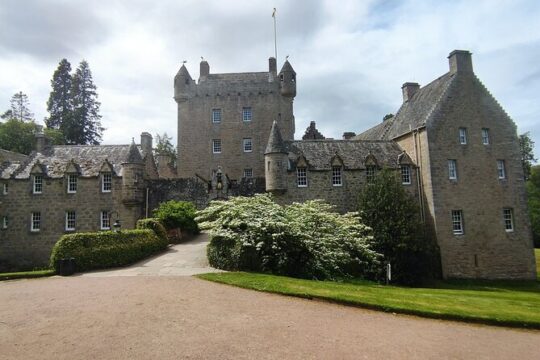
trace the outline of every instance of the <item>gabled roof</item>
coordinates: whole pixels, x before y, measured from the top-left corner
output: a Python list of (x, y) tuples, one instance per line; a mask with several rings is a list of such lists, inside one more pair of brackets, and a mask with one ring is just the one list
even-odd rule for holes
[(141, 153), (135, 144), (133, 140), (131, 144), (130, 144), (127, 156), (124, 162), (125, 163), (135, 164), (136, 163), (143, 163), (143, 159), (142, 158)]
[(27, 157), (27, 155), (22, 154), (2, 149), (0, 149), (0, 163), (5, 162), (24, 161)]

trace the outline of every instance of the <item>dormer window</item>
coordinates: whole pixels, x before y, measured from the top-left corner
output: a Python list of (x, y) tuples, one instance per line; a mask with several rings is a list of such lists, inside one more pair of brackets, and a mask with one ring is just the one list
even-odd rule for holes
[(307, 168), (305, 167), (297, 167), (297, 186), (300, 187), (307, 187)]
[(76, 193), (77, 191), (77, 175), (75, 174), (68, 174), (67, 179), (67, 193)]
[(41, 194), (43, 189), (43, 179), (42, 175), (34, 175), (33, 178), (33, 194)]
[(368, 183), (374, 182), (376, 170), (376, 166), (374, 165), (370, 165), (366, 166), (366, 179)]
[(342, 166), (333, 166), (332, 169), (332, 185), (335, 186), (342, 186), (343, 183), (342, 178)]
[(106, 173), (102, 173), (102, 192), (106, 193), (107, 192), (111, 192), (112, 190), (112, 173), (108, 172), (104, 172)]
[(401, 176), (401, 181), (403, 185), (410, 185), (411, 183), (411, 166), (409, 165), (402, 165), (400, 166)]

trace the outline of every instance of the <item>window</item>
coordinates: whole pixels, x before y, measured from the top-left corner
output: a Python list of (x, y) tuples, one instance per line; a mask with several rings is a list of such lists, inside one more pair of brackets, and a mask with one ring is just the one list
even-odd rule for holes
[(503, 216), (505, 227), (506, 232), (512, 232), (514, 231), (513, 216), (513, 210), (510, 208), (504, 208), (503, 211)]
[(483, 128), (482, 131), (482, 144), (485, 145), (489, 145), (490, 143), (489, 133), (489, 129), (485, 128)]
[(332, 169), (332, 185), (335, 186), (342, 186), (342, 167), (340, 166), (333, 166)]
[(111, 192), (112, 188), (112, 173), (107, 172), (102, 174), (102, 192)]
[(33, 188), (33, 193), (36, 194), (41, 194), (43, 189), (43, 177), (40, 175), (34, 175)]
[(222, 152), (222, 148), (221, 139), (216, 139), (212, 140), (212, 150), (214, 154), (218, 154)]
[(8, 183), (3, 183), (3, 195), (7, 195), (8, 193)]
[(307, 171), (306, 167), (297, 167), (297, 183), (298, 187), (307, 187)]
[(374, 182), (373, 181), (375, 177), (376, 167), (377, 166), (372, 165), (368, 165), (366, 168), (366, 178), (368, 183)]
[(452, 210), (452, 226), (454, 235), (461, 235), (464, 233), (463, 226), (463, 221), (462, 210)]
[(32, 232), (36, 232), (40, 231), (41, 223), (41, 213), (39, 212), (32, 212), (31, 215), (31, 227), (30, 229)]
[(467, 144), (467, 133), (466, 128), (459, 128), (459, 140), (460, 144), (464, 145)]
[(403, 165), (400, 167), (401, 173), (401, 178), (402, 184), (407, 185), (411, 184), (411, 167), (408, 165)]
[(244, 107), (242, 113), (242, 118), (244, 122), (248, 122), (252, 120), (252, 111), (251, 107)]
[(221, 114), (221, 109), (213, 109), (212, 112), (212, 122), (215, 123), (221, 123), (222, 113)]
[(109, 212), (107, 211), (101, 211), (100, 216), (100, 226), (101, 230), (110, 230), (110, 221)]
[(448, 160), (448, 164), (449, 178), (451, 180), (457, 180), (457, 164), (456, 160), (452, 159), (450, 160)]
[(7, 229), (8, 227), (8, 218), (7, 216), (3, 216), (2, 221), (2, 229)]
[(243, 141), (243, 146), (244, 152), (252, 152), (252, 139), (250, 138), (244, 138)]
[(65, 216), (65, 230), (68, 231), (73, 231), (75, 230), (76, 222), (76, 215), (75, 211), (66, 211)]
[(70, 193), (76, 193), (77, 189), (77, 175), (75, 174), (69, 174), (67, 180), (68, 180), (67, 185), (67, 192)]
[(253, 176), (253, 172), (251, 168), (246, 168), (245, 170), (244, 168), (243, 177), (246, 178), (252, 178)]
[(498, 179), (506, 179), (505, 165), (505, 161), (503, 160), (497, 160), (497, 167), (498, 175)]

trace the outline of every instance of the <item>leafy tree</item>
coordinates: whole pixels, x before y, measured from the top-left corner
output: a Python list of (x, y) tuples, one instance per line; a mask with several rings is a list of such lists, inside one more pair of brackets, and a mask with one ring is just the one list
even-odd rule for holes
[(45, 135), (50, 141), (52, 145), (64, 145), (65, 141), (64, 136), (61, 130), (56, 129), (46, 127), (48, 128), (43, 129), (43, 131)]
[(377, 174), (373, 182), (367, 185), (361, 192), (359, 198), (359, 210), (365, 224), (373, 229), (374, 242), (373, 249), (384, 255), (385, 261), (390, 262), (392, 269), (392, 281), (404, 284), (414, 284), (438, 275), (439, 260), (437, 247), (425, 234), (424, 227), (421, 223), (417, 201), (404, 189), (395, 172), (389, 169), (384, 169)]
[(10, 101), (11, 107), (11, 112), (9, 115), (7, 112), (3, 115), (9, 116), (16, 119), (20, 121), (33, 121), (33, 113), (31, 113), (29, 109), (29, 105), (28, 96), (21, 91), (12, 96)]
[[(16, 152), (28, 155), (35, 148), (35, 134), (42, 131), (42, 127), (34, 122), (33, 121), (27, 122), (18, 121), (18, 119), (12, 118), (3, 123), (0, 123), (0, 148), (10, 151)], [(51, 141), (52, 145), (59, 145), (64, 144), (64, 138), (60, 130), (44, 128), (44, 133)]]
[(99, 113), (100, 104), (97, 100), (96, 86), (94, 85), (91, 72), (88, 63), (83, 60), (77, 69), (72, 79), (72, 87), (71, 91), (73, 104), (73, 116), (71, 116), (62, 130), (69, 144), (99, 144), (104, 129), (101, 125), (101, 116)]
[(177, 156), (176, 148), (174, 146), (171, 141), (173, 137), (169, 137), (165, 131), (162, 135), (156, 134), (156, 146), (155, 151), (157, 154), (164, 155), (168, 155), (171, 159), (174, 162)]
[(13, 114), (11, 109), (6, 111), (1, 115), (0, 116), (1, 119), (7, 119), (5, 120), (13, 118)]
[(199, 228), (197, 222), (195, 222), (196, 208), (191, 202), (170, 200), (166, 202), (161, 203), (158, 208), (153, 211), (154, 216), (164, 225), (166, 229), (173, 229), (178, 228), (189, 231), (193, 233), (199, 233)]
[(529, 211), (532, 228), (533, 238), (536, 247), (540, 248), (540, 165), (536, 165), (531, 167), (531, 174), (527, 182), (528, 204)]
[(531, 172), (531, 167), (533, 162), (536, 162), (533, 151), (534, 149), (534, 142), (530, 136), (530, 132), (526, 132), (519, 136), (520, 149), (521, 153), (521, 158), (524, 174), (525, 180), (529, 179)]
[(50, 115), (45, 121), (48, 128), (58, 129), (62, 129), (69, 123), (69, 119), (73, 114), (73, 102), (71, 94), (72, 86), (71, 65), (66, 59), (62, 59), (54, 73), (51, 82), (52, 89), (47, 104), (47, 110)]

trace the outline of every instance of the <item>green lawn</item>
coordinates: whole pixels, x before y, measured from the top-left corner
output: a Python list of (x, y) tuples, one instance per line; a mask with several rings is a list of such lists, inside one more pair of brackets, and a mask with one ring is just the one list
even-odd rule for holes
[(380, 285), (376, 283), (364, 281), (346, 282), (316, 281), (245, 272), (203, 274), (198, 276), (203, 279), (256, 290), (306, 298), (312, 298), (392, 312), (418, 315), (427, 317), (440, 318), (507, 326), (536, 328), (540, 330), (540, 282), (482, 282), (460, 281), (442, 282), (431, 288), (411, 288)]
[(53, 270), (47, 269), (45, 270), (40, 270), (20, 272), (2, 273), (0, 273), (0, 281), (5, 280), (10, 280), (28, 278), (33, 278), (46, 277), (50, 276), (55, 275), (55, 271)]

